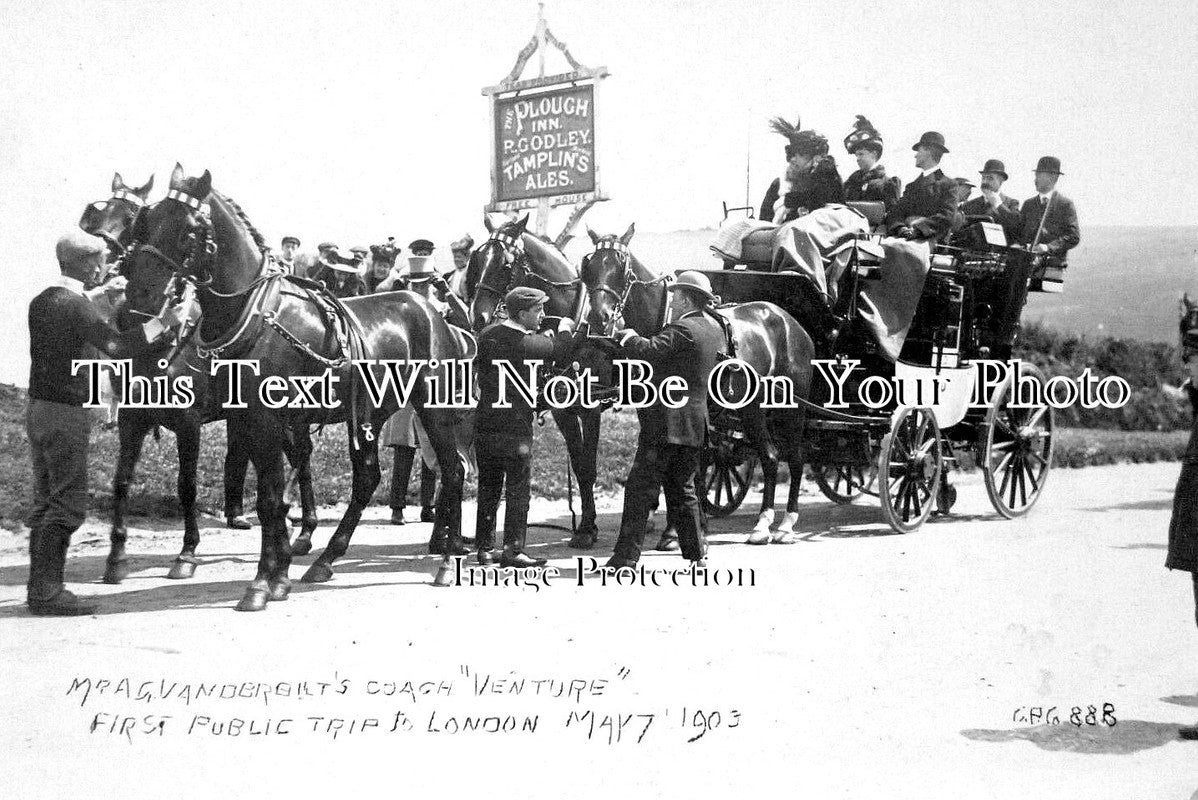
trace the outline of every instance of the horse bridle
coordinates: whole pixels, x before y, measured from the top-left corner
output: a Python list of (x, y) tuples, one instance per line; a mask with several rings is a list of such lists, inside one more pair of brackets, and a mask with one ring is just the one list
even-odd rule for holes
[(508, 278), (505, 287), (501, 289), (483, 282), (481, 278), (475, 289), (476, 296), (484, 290), (497, 298), (494, 314), (496, 318), (506, 318), (507, 314), (503, 300), (507, 293), (521, 285), (524, 278), (531, 278), (550, 288), (557, 289), (574, 289), (581, 283), (581, 278), (562, 282), (555, 281), (538, 274), (529, 268), (529, 260), (521, 239), (499, 231), (494, 231), (487, 242), (496, 242), (503, 250), (505, 262), (508, 268)]
[[(623, 311), (634, 288), (638, 286), (650, 286), (671, 281), (673, 277), (667, 274), (647, 280), (637, 278), (632, 267), (631, 256), (628, 246), (618, 239), (602, 239), (596, 243), (594, 252), (586, 257), (583, 264), (584, 269), (591, 258), (602, 250), (610, 250), (616, 253), (623, 274), (624, 288), (622, 294), (603, 283), (593, 288), (597, 293), (609, 295), (615, 302), (612, 315), (607, 324), (608, 328), (604, 334), (610, 334), (618, 319), (622, 318)], [(588, 285), (587, 292), (592, 289)]]

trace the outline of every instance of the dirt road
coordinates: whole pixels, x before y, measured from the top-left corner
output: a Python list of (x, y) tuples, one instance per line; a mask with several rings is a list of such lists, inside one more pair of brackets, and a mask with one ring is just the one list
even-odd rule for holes
[[(177, 531), (130, 531), (135, 572), (122, 587), (99, 586), (105, 543), (101, 526), (76, 539), (67, 573), (76, 591), (102, 598), (102, 614), (79, 620), (32, 619), (22, 607), (27, 570), (19, 536), (0, 538), (0, 751), (5, 754), (0, 797), (314, 796), (374, 789), (378, 796), (607, 797), (777, 796), (879, 798), (1190, 798), (1198, 784), (1198, 743), (1176, 742), (1176, 726), (1198, 721), (1198, 651), (1189, 576), (1162, 568), (1175, 464), (1056, 470), (1040, 506), (1025, 520), (1004, 522), (991, 513), (978, 475), (960, 477), (957, 513), (909, 535), (891, 535), (872, 501), (841, 509), (808, 495), (798, 545), (740, 545), (755, 514), (715, 522), (706, 587), (667, 572), (684, 564), (676, 555), (647, 554), (638, 585), (617, 586), (579, 569), (559, 530), (533, 530), (534, 552), (549, 557), (559, 574), (520, 585), (431, 587), (436, 561), (423, 553), (429, 525), (363, 525), (331, 584), (305, 586), (259, 615), (233, 612), (257, 559), (258, 534), (204, 529), (203, 564), (190, 582), (164, 579), (179, 540)], [(609, 555), (619, 507), (609, 502), (596, 559)], [(561, 504), (534, 504), (534, 517), (568, 524)], [(291, 569), (298, 579), (311, 555)]]

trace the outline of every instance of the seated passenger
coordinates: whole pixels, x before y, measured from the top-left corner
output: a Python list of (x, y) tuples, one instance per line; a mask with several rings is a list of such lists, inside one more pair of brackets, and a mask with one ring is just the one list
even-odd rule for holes
[(853, 130), (843, 141), (850, 155), (855, 156), (859, 169), (851, 174), (844, 184), (844, 193), (846, 202), (881, 202), (884, 206), (883, 214), (890, 212), (897, 203), (901, 192), (901, 180), (897, 177), (888, 177), (884, 166), (879, 163), (883, 150), (883, 141), (881, 135), (864, 116), (858, 115)]
[(981, 196), (967, 202), (960, 207), (960, 211), (965, 215), (967, 222), (973, 219), (986, 219), (1002, 226), (1006, 235), (1008, 243), (1014, 244), (1019, 240), (1021, 226), (1020, 207), (1017, 200), (1001, 193), (1001, 186), (1008, 178), (1003, 162), (997, 159), (988, 159), (980, 172), (981, 180), (980, 186)]
[(785, 149), (787, 165), (783, 176), (774, 180), (767, 191), (760, 210), (759, 220), (782, 224), (803, 216), (828, 204), (844, 202), (844, 191), (834, 159), (829, 154), (827, 138), (813, 130), (802, 130), (777, 116), (771, 122), (771, 128), (788, 139)]
[(920, 176), (906, 186), (899, 201), (886, 218), (887, 229), (893, 236), (920, 241), (942, 241), (950, 232), (957, 205), (957, 183), (944, 174), (939, 165), (943, 155), (949, 152), (943, 134), (929, 130), (912, 148), (915, 153), (915, 166), (921, 170)]

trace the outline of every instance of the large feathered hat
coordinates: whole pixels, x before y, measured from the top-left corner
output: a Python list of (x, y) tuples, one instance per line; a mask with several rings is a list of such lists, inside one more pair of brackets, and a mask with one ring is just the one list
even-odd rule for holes
[(829, 146), (826, 137), (813, 130), (800, 130), (801, 119), (796, 119), (794, 126), (782, 117), (774, 117), (770, 122), (770, 126), (773, 131), (785, 137), (788, 141), (785, 151), (788, 160), (797, 154), (811, 157), (829, 154)]
[(852, 155), (859, 148), (868, 146), (880, 153), (882, 149), (883, 140), (881, 135), (867, 118), (862, 115), (857, 115), (853, 130), (844, 138), (844, 144), (847, 151)]

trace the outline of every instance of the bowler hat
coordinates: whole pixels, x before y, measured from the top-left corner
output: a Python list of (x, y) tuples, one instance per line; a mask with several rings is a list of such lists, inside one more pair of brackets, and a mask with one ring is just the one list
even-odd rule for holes
[(297, 237), (291, 236), (284, 236), (281, 241), (281, 245), (285, 246), (289, 243), (293, 243), (294, 245), (298, 247), (301, 245), (301, 241)]
[(541, 290), (531, 287), (518, 287), (513, 289), (505, 295), (504, 302), (508, 312), (512, 316), (535, 307), (544, 303), (548, 300), (548, 295)]
[(1059, 158), (1051, 156), (1044, 156), (1039, 159), (1035, 172), (1043, 172), (1061, 175), (1061, 162)]
[(1001, 176), (1004, 181), (1008, 179), (1008, 175), (1005, 171), (1005, 165), (1001, 160), (995, 159), (988, 159), (985, 163), (983, 169), (979, 171), (979, 174), (995, 174)]
[(408, 247), (409, 251), (416, 255), (430, 255), (436, 247), (430, 240), (424, 239), (417, 239), (410, 243)]
[(56, 256), (60, 265), (65, 267), (74, 265), (91, 256), (105, 252), (106, 244), (102, 239), (79, 230), (72, 230), (60, 238), (56, 244)]
[(939, 149), (943, 153), (947, 153), (951, 151), (945, 146), (945, 139), (942, 133), (934, 131), (930, 131), (923, 133), (920, 139), (912, 148), (912, 150), (917, 150), (922, 146)]
[(686, 290), (698, 295), (710, 302), (719, 304), (719, 299), (712, 291), (710, 280), (700, 272), (687, 270), (678, 274), (674, 282), (668, 286), (668, 291)]

